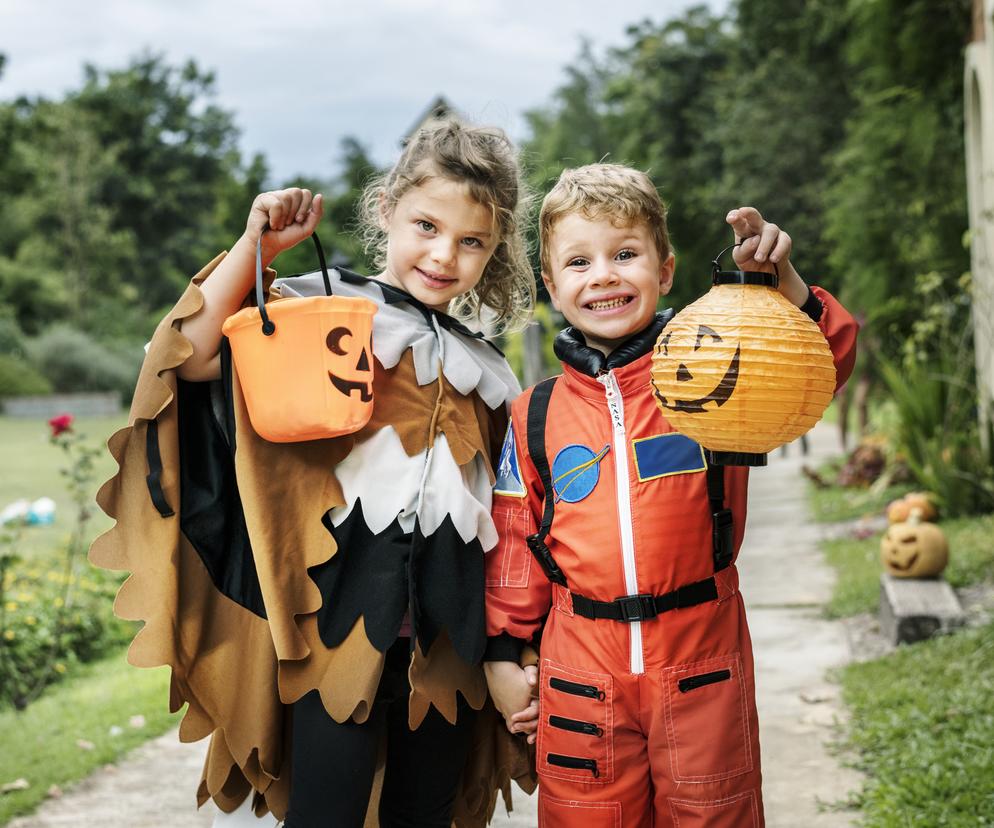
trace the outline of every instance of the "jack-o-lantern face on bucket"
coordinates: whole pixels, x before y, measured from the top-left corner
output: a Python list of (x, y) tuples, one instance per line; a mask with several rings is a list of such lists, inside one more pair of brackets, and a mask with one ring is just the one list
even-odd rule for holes
[(892, 524), (881, 539), (881, 561), (888, 572), (895, 577), (933, 577), (942, 572), (948, 562), (948, 544), (942, 530), (933, 524), (921, 522), (909, 522)]
[[(727, 363), (718, 362), (718, 371), (722, 372), (717, 384), (713, 384), (716, 372), (714, 359), (708, 359), (708, 354), (698, 354), (701, 350), (724, 341), (718, 333), (706, 325), (699, 325), (690, 353), (705, 369), (695, 368), (692, 373), (685, 362), (680, 361), (676, 368), (675, 377), (680, 398), (664, 396), (656, 385), (655, 392), (657, 399), (664, 408), (689, 414), (706, 412), (705, 405), (713, 402), (715, 408), (722, 406), (730, 399), (736, 388), (739, 372), (740, 347), (736, 346), (734, 353)], [(672, 332), (663, 335), (656, 346), (663, 356), (680, 359), (683, 351), (689, 346), (674, 342)]]
[(339, 392), (348, 397), (355, 391), (359, 391), (359, 397), (362, 402), (372, 401), (372, 373), (366, 348), (362, 346), (357, 359), (352, 351), (343, 347), (343, 340), (352, 338), (352, 333), (347, 327), (339, 326), (331, 330), (326, 337), (327, 348), (335, 355), (343, 358), (342, 362), (344, 370), (340, 369), (336, 372), (329, 370), (328, 374), (332, 384)]

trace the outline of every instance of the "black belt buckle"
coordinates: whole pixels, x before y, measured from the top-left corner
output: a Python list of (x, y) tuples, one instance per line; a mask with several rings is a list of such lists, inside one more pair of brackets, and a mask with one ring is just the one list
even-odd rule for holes
[(713, 550), (715, 571), (719, 571), (727, 567), (731, 564), (734, 552), (733, 521), (733, 512), (729, 509), (723, 509), (713, 513)]
[(565, 576), (554, 559), (548, 547), (538, 534), (526, 535), (526, 543), (550, 582), (563, 586), (567, 584)]
[(626, 596), (616, 599), (622, 614), (621, 620), (627, 622), (634, 622), (654, 618), (657, 614), (654, 596), (647, 594), (641, 594), (632, 596)]

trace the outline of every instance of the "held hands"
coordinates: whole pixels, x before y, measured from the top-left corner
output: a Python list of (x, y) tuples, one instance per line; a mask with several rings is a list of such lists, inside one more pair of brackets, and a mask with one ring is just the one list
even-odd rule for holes
[(282, 190), (261, 193), (255, 198), (247, 220), (244, 237), (254, 249), (268, 223), (269, 230), (263, 237), (263, 252), (264, 264), (268, 264), (281, 252), (292, 247), (313, 233), (323, 213), (323, 198), (321, 194), (313, 195), (309, 189), (290, 188)]
[(538, 701), (531, 696), (537, 687), (539, 669), (535, 666), (520, 667), (517, 663), (508, 661), (485, 662), (484, 668), (490, 693), (498, 710), (504, 717), (508, 730), (512, 733), (525, 733), (529, 743), (534, 743), (538, 720)]
[(726, 221), (731, 227), (735, 235), (735, 242), (742, 244), (733, 249), (733, 259), (740, 270), (774, 272), (774, 264), (780, 275), (779, 290), (789, 300), (799, 307), (807, 300), (808, 288), (791, 263), (792, 239), (787, 233), (775, 224), (765, 221), (757, 209), (746, 206), (731, 210), (726, 217)]

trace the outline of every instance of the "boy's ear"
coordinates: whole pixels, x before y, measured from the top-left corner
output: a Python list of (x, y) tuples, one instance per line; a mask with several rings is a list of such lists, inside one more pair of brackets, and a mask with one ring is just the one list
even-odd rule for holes
[(553, 279), (543, 270), (541, 276), (544, 284), (549, 294), (553, 306), (557, 311), (561, 311), (561, 309), (558, 298), (558, 290)]
[(660, 273), (660, 294), (665, 295), (669, 293), (672, 287), (675, 270), (675, 256), (671, 251), (663, 263), (662, 262)]

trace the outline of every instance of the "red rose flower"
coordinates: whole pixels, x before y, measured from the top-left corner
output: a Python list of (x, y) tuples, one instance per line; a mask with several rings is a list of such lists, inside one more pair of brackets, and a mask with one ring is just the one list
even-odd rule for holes
[(73, 420), (73, 415), (67, 413), (56, 416), (47, 422), (51, 429), (51, 436), (56, 437), (66, 431), (70, 431)]

